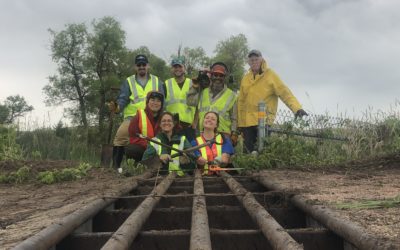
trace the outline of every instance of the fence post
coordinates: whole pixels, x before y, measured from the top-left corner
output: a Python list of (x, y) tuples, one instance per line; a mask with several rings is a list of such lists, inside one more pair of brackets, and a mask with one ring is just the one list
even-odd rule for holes
[(258, 152), (261, 152), (264, 146), (264, 142), (266, 134), (265, 127), (266, 129), (266, 105), (264, 101), (260, 101), (258, 104)]

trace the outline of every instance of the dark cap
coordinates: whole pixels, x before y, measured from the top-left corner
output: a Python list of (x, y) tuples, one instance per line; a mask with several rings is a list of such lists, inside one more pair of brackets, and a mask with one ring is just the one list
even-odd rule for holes
[(157, 91), (150, 91), (147, 95), (147, 101), (148, 103), (149, 99), (153, 98), (157, 98), (158, 99), (162, 102), (164, 101), (164, 96), (161, 92)]
[(260, 51), (258, 50), (252, 50), (248, 53), (248, 57), (250, 57), (254, 55), (258, 57), (261, 57), (262, 55)]
[(173, 58), (171, 62), (171, 66), (178, 65), (184, 66), (184, 62), (185, 62), (183, 57), (176, 57), (174, 58)]
[(135, 59), (135, 64), (139, 64), (142, 63), (147, 64), (148, 62), (148, 60), (146, 56), (141, 54), (140, 54), (136, 56)]

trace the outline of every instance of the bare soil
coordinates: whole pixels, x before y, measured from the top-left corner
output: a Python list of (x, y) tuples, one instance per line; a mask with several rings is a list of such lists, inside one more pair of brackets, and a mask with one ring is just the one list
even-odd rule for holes
[[(89, 176), (81, 180), (48, 185), (38, 184), (33, 182), (28, 184), (0, 184), (0, 249), (8, 249), (50, 225), (56, 220), (65, 216), (96, 199), (105, 196), (112, 196), (119, 190), (128, 188), (133, 178), (119, 177), (112, 169), (94, 168), (89, 172)], [(342, 166), (330, 167), (322, 169), (314, 168), (266, 170), (264, 172), (285, 187), (319, 203), (326, 204), (335, 210), (335, 204), (339, 202), (359, 201), (365, 199), (374, 200), (394, 197), (400, 194), (400, 157), (396, 156), (389, 159), (381, 159), (374, 161), (355, 163), (348, 166)], [(369, 232), (380, 237), (394, 241), (400, 245), (400, 206), (391, 208), (371, 209), (361, 209), (338, 210), (340, 214), (364, 227)], [(0, 173), (15, 171), (21, 166), (26, 165), (37, 171), (76, 166), (76, 162), (62, 161), (45, 161), (41, 162), (0, 162)]]
[[(33, 235), (51, 224), (56, 220), (61, 218), (73, 212), (83, 206), (98, 198), (106, 196), (112, 196), (116, 194), (118, 190), (126, 189), (131, 186), (132, 178), (120, 177), (111, 169), (95, 168), (89, 171), (88, 177), (80, 180), (47, 185), (34, 182), (26, 184), (0, 184), (0, 249), (9, 249), (25, 239)], [(60, 161), (41, 162), (0, 162), (0, 173), (15, 171), (22, 165), (30, 166), (34, 172), (39, 171), (58, 169), (68, 167), (77, 166), (76, 162)]]
[(400, 161), (398, 155), (390, 159), (385, 158), (367, 162), (361, 162), (351, 166), (334, 167), (321, 169), (315, 168), (295, 170), (291, 169), (267, 170), (263, 171), (263, 173), (289, 190), (302, 195), (315, 203), (327, 205), (345, 218), (365, 228), (367, 232), (383, 239), (392, 241), (400, 247), (400, 205), (389, 208), (367, 209), (352, 208), (350, 209), (338, 209), (336, 205), (371, 200), (381, 200), (393, 198), (400, 195)]

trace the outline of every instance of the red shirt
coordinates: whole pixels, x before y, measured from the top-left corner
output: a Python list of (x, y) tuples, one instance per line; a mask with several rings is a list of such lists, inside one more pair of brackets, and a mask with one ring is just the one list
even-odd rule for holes
[[(138, 137), (136, 133), (142, 133), (142, 132), (139, 127), (139, 117), (138, 112), (131, 120), (130, 122), (128, 132), (129, 130), (130, 144), (135, 144), (140, 146), (144, 148), (145, 150), (147, 147), (147, 140)], [(155, 135), (159, 132), (159, 116), (155, 117), (154, 116), (152, 111), (147, 107), (146, 106), (145, 111), (145, 112), (150, 122), (151, 123), (147, 125), (152, 127)], [(143, 120), (146, 117), (142, 117)]]

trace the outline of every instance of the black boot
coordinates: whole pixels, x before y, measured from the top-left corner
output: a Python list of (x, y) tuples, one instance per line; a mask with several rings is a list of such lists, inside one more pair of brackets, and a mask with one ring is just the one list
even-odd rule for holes
[(123, 160), (124, 154), (124, 146), (114, 146), (113, 149), (113, 168), (117, 168), (116, 169), (120, 168), (122, 160)]

